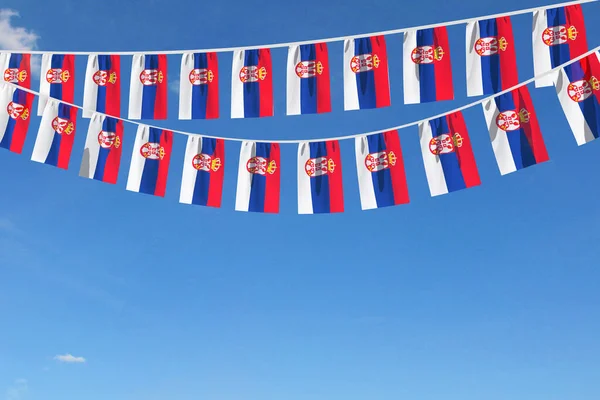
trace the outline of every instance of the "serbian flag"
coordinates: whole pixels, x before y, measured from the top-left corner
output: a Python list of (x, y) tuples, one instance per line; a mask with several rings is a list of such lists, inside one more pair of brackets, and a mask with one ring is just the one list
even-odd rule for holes
[(187, 53), (183, 54), (181, 63), (179, 119), (183, 120), (198, 119), (214, 119), (219, 117), (219, 107), (218, 64), (217, 53), (212, 52), (210, 53)]
[(84, 105), (83, 118), (91, 118), (95, 112), (101, 113), (116, 117), (120, 117), (121, 99), (121, 83), (120, 56), (116, 55), (89, 55), (87, 63), (84, 90)]
[(167, 56), (163, 54), (159, 55), (149, 55), (137, 54), (133, 56), (130, 85), (129, 114), (130, 119), (139, 119), (162, 120), (167, 118)]
[(456, 112), (424, 122), (419, 125), (419, 131), (420, 141), (425, 170), (430, 190), (432, 196), (440, 195), (455, 191), (480, 185), (480, 179), (467, 130), (462, 113)]
[(38, 162), (54, 166), (63, 169), (68, 169), (73, 144), (76, 131), (76, 126), (77, 108), (64, 104), (52, 99), (49, 99), (42, 116), (37, 138), (33, 149), (32, 160)]
[(502, 17), (498, 18), (469, 22), (467, 26), (466, 42), (467, 62), (467, 92), (468, 96), (488, 95), (500, 92), (518, 84), (518, 77), (514, 42), (511, 21), (510, 17)]
[(48, 97), (55, 98), (69, 103), (73, 103), (74, 96), (75, 66), (75, 55), (47, 54), (43, 54), (41, 65), (40, 88), (40, 94), (38, 104), (38, 115), (42, 116)]
[[(580, 4), (562, 7), (543, 10), (538, 10), (533, 13), (533, 32), (532, 37), (533, 43), (534, 65), (535, 76), (540, 75), (569, 61), (588, 51), (585, 24)], [(553, 86), (553, 77), (549, 74), (535, 81), (535, 87)]]
[(298, 153), (298, 204), (299, 214), (335, 213), (343, 212), (344, 208), (341, 158), (338, 141), (325, 141), (323, 142), (304, 142), (299, 144)]
[(30, 62), (30, 54), (4, 53), (0, 53), (0, 67), (4, 81), (18, 85), (28, 89), (30, 88), (31, 75)]
[(293, 115), (323, 113), (331, 112), (330, 81), (330, 74), (328, 58), (328, 49), (326, 43), (316, 43), (318, 44), (294, 45), (289, 47), (287, 65), (287, 115)]
[(369, 109), (387, 107), (391, 105), (390, 94), (386, 43), (383, 35), (364, 38), (348, 39), (344, 41), (344, 106), (345, 110)]
[(18, 89), (13, 86), (5, 85), (1, 85), (0, 90), (0, 147), (4, 148), (16, 153), (21, 154), (30, 122), (31, 111), (34, 95)]
[(363, 210), (379, 208), (409, 203), (409, 196), (399, 136), (397, 130), (366, 136), (356, 137), (355, 142), (356, 158), (361, 204)]
[(403, 53), (403, 64), (404, 100), (405, 104), (413, 104), (449, 100), (453, 100), (453, 85), (449, 43), (446, 26), (426, 29), (407, 31), (404, 36)]
[(273, 97), (273, 79), (270, 49), (256, 49), (254, 50), (243, 50), (235, 51), (233, 56), (232, 71), (232, 87), (231, 114), (232, 118), (244, 118), (267, 117), (273, 116), (274, 112)]
[(99, 114), (95, 114), (92, 118), (89, 125), (80, 172), (80, 176), (85, 178), (97, 180), (107, 183), (116, 184), (120, 165), (122, 151), (123, 137), (123, 121), (114, 118)]
[(555, 75), (555, 85), (559, 100), (578, 145), (582, 145), (600, 137), (600, 53), (595, 53), (562, 68)]
[(235, 208), (238, 211), (268, 213), (278, 213), (280, 200), (280, 173), (281, 169), (280, 158), (280, 148), (278, 143), (267, 143), (244, 141), (241, 146)]
[(224, 175), (225, 149), (224, 140), (197, 136), (189, 136), (186, 149), (180, 195), (180, 202), (186, 204), (192, 204), (219, 208), (221, 204)]
[(161, 197), (165, 196), (173, 139), (173, 134), (171, 131), (154, 128), (139, 124), (136, 136), (130, 167), (126, 189), (130, 191), (148, 194)]
[(526, 85), (515, 90), (485, 101), (482, 105), (489, 131), (493, 149), (501, 174), (504, 175), (534, 165), (547, 161), (549, 158), (531, 98)]

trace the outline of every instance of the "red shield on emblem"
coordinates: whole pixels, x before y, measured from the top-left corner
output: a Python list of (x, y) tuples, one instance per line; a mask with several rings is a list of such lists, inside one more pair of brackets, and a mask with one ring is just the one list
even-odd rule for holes
[(507, 131), (512, 131), (517, 130), (521, 127), (520, 119), (518, 113), (514, 110), (510, 110), (499, 113), (496, 119), (496, 123), (498, 127), (502, 130)]
[(114, 145), (117, 147), (119, 146), (114, 144), (116, 143), (117, 137), (116, 133), (112, 132), (101, 131), (98, 135), (98, 141), (99, 143), (102, 148), (110, 148)]

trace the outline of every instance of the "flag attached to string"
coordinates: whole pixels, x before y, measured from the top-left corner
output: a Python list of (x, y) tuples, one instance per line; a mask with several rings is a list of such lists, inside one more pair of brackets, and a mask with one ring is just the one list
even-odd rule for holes
[(391, 105), (389, 82), (388, 63), (385, 36), (374, 36), (365, 38), (347, 39), (344, 43), (344, 106), (345, 110), (369, 109), (387, 107)]
[(2, 72), (4, 81), (21, 86), (28, 89), (30, 88), (31, 81), (30, 54), (6, 53), (0, 53), (0, 71)]
[(322, 142), (303, 142), (299, 144), (298, 151), (298, 209), (300, 214), (334, 213), (343, 212), (344, 208), (341, 158), (338, 141), (324, 141)]
[(510, 16), (491, 19), (475, 21), (467, 23), (466, 36), (467, 68), (467, 92), (468, 96), (488, 95), (500, 92), (518, 84), (518, 78), (515, 49), (512, 27)]
[(16, 153), (20, 154), (22, 151), (31, 118), (30, 119), (34, 95), (18, 89), (13, 86), (5, 85), (0, 85), (0, 147), (4, 148)]
[(485, 101), (482, 105), (492, 144), (493, 149), (501, 175), (504, 175), (534, 165), (544, 162), (549, 159), (538, 121), (527, 86), (523, 86), (515, 90)]
[(330, 83), (330, 74), (328, 56), (328, 49), (326, 43), (315, 43), (317, 44), (293, 45), (289, 47), (287, 63), (287, 115), (293, 115), (323, 113), (331, 112)]
[(32, 156), (33, 161), (50, 165), (63, 169), (68, 169), (71, 154), (76, 131), (76, 126), (77, 108), (61, 103), (53, 99), (48, 99), (48, 101), (41, 119), (40, 125)]
[(73, 103), (75, 82), (75, 55), (49, 54), (43, 54), (41, 64), (40, 89), (40, 93), (38, 101), (38, 115), (42, 116), (48, 97), (50, 97), (70, 103)]
[(85, 178), (97, 180), (107, 183), (116, 184), (119, 171), (122, 152), (123, 136), (123, 121), (110, 117), (99, 114), (94, 114), (90, 122), (79, 175)]
[(413, 104), (449, 100), (453, 99), (453, 90), (452, 69), (448, 36), (446, 26), (433, 28), (407, 31), (404, 36), (403, 54), (404, 100), (405, 104)]
[(150, 55), (134, 54), (132, 61), (132, 65), (130, 86), (129, 115), (129, 119), (137, 119), (162, 120), (167, 118), (167, 56), (163, 54), (158, 55), (154, 54)]
[(600, 137), (600, 53), (595, 53), (564, 67), (555, 73), (554, 82), (559, 100), (574, 136), (578, 145), (582, 145)]
[(424, 122), (419, 124), (419, 131), (421, 150), (430, 191), (432, 196), (436, 196), (480, 185), (480, 179), (465, 122), (461, 112), (456, 112)]
[(198, 119), (214, 119), (219, 117), (219, 105), (218, 64), (217, 53), (212, 52), (210, 53), (187, 53), (183, 54), (181, 63), (179, 119), (183, 120)]
[(372, 135), (357, 137), (355, 141), (355, 147), (361, 205), (363, 210), (379, 208), (408, 203), (409, 197), (401, 147), (398, 133), (396, 130)]
[(121, 83), (120, 56), (116, 55), (89, 55), (87, 63), (84, 90), (84, 105), (83, 118), (91, 118), (95, 112), (106, 114), (116, 117), (120, 117), (121, 113)]
[[(532, 35), (535, 77), (540, 75), (579, 56), (588, 50), (585, 25), (581, 5), (576, 4), (568, 6), (534, 11), (533, 16), (533, 31)], [(548, 74), (535, 81), (535, 87), (541, 87), (553, 86), (552, 74)]]
[(278, 143), (267, 143), (244, 141), (241, 146), (235, 207), (236, 211), (270, 213), (279, 213), (281, 164), (280, 163), (280, 148)]
[(245, 118), (268, 117), (273, 116), (274, 112), (273, 95), (273, 75), (270, 49), (243, 50), (235, 51), (233, 55), (232, 72), (231, 118)]
[(168, 173), (173, 141), (173, 134), (171, 131), (154, 128), (143, 125), (139, 125), (137, 131), (130, 167), (127, 184), (127, 190), (161, 197), (165, 196)]
[(224, 140), (197, 136), (189, 136), (188, 138), (184, 161), (183, 172), (180, 195), (180, 202), (186, 204), (192, 204), (218, 208), (221, 206), (225, 161), (225, 149)]

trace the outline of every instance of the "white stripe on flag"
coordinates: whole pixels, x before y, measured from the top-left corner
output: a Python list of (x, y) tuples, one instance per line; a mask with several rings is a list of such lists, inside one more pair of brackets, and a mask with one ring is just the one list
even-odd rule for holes
[(89, 118), (93, 116), (97, 106), (98, 86), (93, 79), (94, 75), (99, 69), (98, 55), (90, 55), (88, 58), (85, 77), (84, 88), (84, 100), (83, 104), (84, 108), (82, 115), (83, 118)]
[(403, 74), (404, 100), (405, 104), (417, 104), (421, 102), (420, 97), (420, 84), (419, 65), (413, 62), (411, 56), (412, 52), (417, 46), (417, 30), (406, 31), (404, 35), (403, 54)]
[[(547, 27), (547, 11), (545, 10), (538, 10), (533, 13), (533, 20), (532, 39), (534, 72), (534, 76), (538, 76), (552, 69), (551, 65), (550, 48), (542, 41), (542, 34)], [(553, 86), (552, 76), (553, 75), (549, 74), (535, 80), (535, 88)]]
[(141, 54), (134, 54), (132, 60), (132, 64), (130, 86), (129, 111), (128, 115), (130, 119), (141, 119), (143, 92), (143, 85), (140, 79), (140, 75), (145, 68), (145, 55)]
[(363, 210), (373, 209), (377, 208), (377, 204), (373, 182), (372, 173), (368, 171), (365, 165), (365, 160), (369, 152), (367, 136), (362, 136), (355, 139), (355, 148), (356, 158), (361, 204)]
[(300, 46), (296, 45), (293, 45), (289, 47), (287, 62), (287, 115), (297, 115), (301, 114), (301, 78), (296, 74), (295, 69), (296, 65), (300, 62), (301, 58)]
[(483, 95), (483, 86), (482, 75), (481, 58), (475, 51), (475, 43), (480, 37), (480, 30), (478, 21), (473, 21), (468, 23), (467, 22), (466, 33), (466, 51), (467, 57), (466, 61), (467, 81), (467, 93), (468, 97), (478, 96)]
[(2, 74), (8, 68), (11, 56), (11, 54), (9, 53), (0, 53), (0, 71), (2, 71)]
[(140, 190), (142, 176), (145, 164), (145, 159), (141, 154), (140, 149), (149, 139), (149, 135), (150, 131), (148, 126), (140, 124), (138, 127), (134, 144), (127, 184), (126, 188), (128, 191), (139, 192)]
[(431, 195), (432, 196), (442, 195), (448, 193), (448, 190), (441, 162), (440, 157), (431, 153), (429, 146), (430, 141), (433, 137), (430, 122), (426, 121), (419, 124), (419, 131), (420, 143), (425, 170)]
[(244, 85), (239, 76), (241, 70), (244, 66), (245, 54), (245, 50), (239, 50), (234, 52), (232, 66), (232, 84), (231, 91), (232, 89), (231, 106), (231, 118), (244, 118), (244, 91), (243, 93)]
[(94, 177), (98, 161), (100, 149), (100, 145), (98, 141), (98, 135), (102, 130), (105, 116), (100, 114), (94, 114), (91, 119), (89, 125), (88, 130), (79, 176), (86, 178), (93, 179)]
[(310, 157), (310, 146), (308, 142), (300, 142), (298, 148), (298, 168), (297, 172), (298, 176), (298, 214), (313, 214), (312, 192), (311, 187), (311, 179), (305, 171), (305, 165)]
[(501, 175), (505, 175), (517, 171), (506, 132), (500, 129), (496, 122), (499, 112), (494, 99), (490, 99), (481, 104), (482, 105), (493, 149)]
[(180, 194), (180, 203), (187, 204), (192, 204), (196, 181), (198, 171), (193, 166), (193, 160), (196, 155), (202, 153), (202, 137), (193, 135), (188, 136), (183, 167), (182, 180)]
[(9, 113), (2, 110), (7, 110), (9, 104), (13, 99), (16, 88), (12, 86), (8, 85), (1, 85), (0, 88), (0, 140), (1, 142), (6, 132), (6, 129), (10, 120)]
[(594, 140), (594, 136), (584, 117), (583, 113), (579, 105), (568, 96), (568, 87), (570, 82), (566, 73), (563, 68), (562, 68), (553, 73), (554, 81), (559, 101), (578, 145), (580, 146)]
[[(344, 73), (344, 110), (357, 110), (360, 108), (358, 96), (357, 80), (356, 75), (351, 69), (350, 66), (351, 61), (355, 54), (355, 39), (346, 39), (344, 42), (344, 65), (343, 69)], [(312, 206), (311, 208), (311, 214), (312, 212)]]
[(190, 120), (192, 117), (192, 92), (193, 87), (189, 77), (190, 71), (194, 70), (194, 53), (185, 53), (182, 57), (180, 73), (180, 88), (179, 119), (182, 120)]
[(38, 108), (37, 115), (39, 116), (43, 115), (44, 109), (50, 95), (50, 83), (47, 81), (46, 76), (47, 72), (51, 69), (52, 54), (43, 54), (42, 57), (40, 73), (40, 94), (38, 97)]
[(58, 116), (58, 112), (59, 102), (53, 99), (48, 99), (48, 101), (42, 116), (38, 132), (31, 159), (36, 162), (45, 163), (51, 148), (54, 139), (55, 131), (52, 125), (52, 121)]
[(239, 163), (235, 211), (243, 211), (247, 212), (249, 210), (249, 206), (252, 178), (253, 180), (253, 174), (248, 171), (246, 167), (247, 161), (256, 155), (256, 143), (251, 141), (244, 141), (241, 146)]

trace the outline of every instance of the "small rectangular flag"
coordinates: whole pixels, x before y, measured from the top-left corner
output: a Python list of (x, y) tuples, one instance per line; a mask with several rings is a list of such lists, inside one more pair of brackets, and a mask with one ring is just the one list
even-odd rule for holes
[(136, 119), (163, 120), (167, 118), (167, 56), (163, 54), (158, 55), (154, 54), (150, 55), (134, 54), (132, 61), (132, 65), (130, 85), (129, 114), (129, 119)]
[(298, 145), (298, 208), (299, 214), (337, 213), (344, 211), (344, 205), (341, 158), (338, 141), (325, 141), (321, 142), (303, 142)]
[(600, 53), (596, 53), (564, 67), (555, 73), (555, 85), (558, 97), (561, 105), (572, 131), (578, 145), (582, 145), (600, 137)]
[(221, 205), (224, 174), (225, 151), (224, 140), (197, 136), (189, 136), (188, 138), (184, 162), (183, 172), (180, 195), (180, 202), (186, 204), (192, 204), (219, 208)]
[(115, 117), (120, 117), (121, 113), (121, 83), (120, 56), (116, 55), (89, 55), (87, 63), (84, 90), (84, 105), (83, 118), (91, 118), (95, 112), (106, 114)]
[(379, 208), (409, 203), (409, 196), (399, 136), (397, 130), (366, 136), (356, 137), (355, 142), (356, 158), (361, 204), (363, 210)]
[(63, 169), (68, 169), (71, 154), (76, 131), (77, 108), (61, 103), (53, 99), (48, 99), (48, 101), (41, 119), (38, 135), (33, 149), (32, 160), (38, 162), (54, 166)]
[(236, 211), (268, 213), (279, 213), (280, 191), (280, 148), (278, 143), (267, 143), (244, 141), (241, 146), (235, 207)]
[(180, 78), (180, 96), (179, 119), (183, 120), (198, 119), (214, 119), (219, 117), (219, 96), (218, 73), (218, 62), (217, 53), (212, 52), (210, 53), (186, 53), (182, 55)]
[(30, 54), (6, 53), (0, 53), (0, 71), (2, 72), (4, 81), (21, 86), (28, 89), (30, 88), (31, 81)]
[(466, 38), (467, 66), (467, 93), (469, 97), (494, 94), (505, 90), (518, 84), (518, 78), (515, 49), (512, 27), (510, 16), (471, 22), (467, 23)]
[(453, 100), (453, 79), (448, 36), (446, 26), (433, 28), (407, 31), (404, 36), (403, 54), (404, 100), (405, 104), (413, 104), (449, 100)]
[(442, 195), (451, 192), (480, 185), (480, 179), (466, 126), (461, 112), (456, 112), (424, 122), (419, 125), (419, 131), (421, 150), (430, 191), (432, 196)]
[(130, 191), (148, 194), (161, 197), (165, 196), (173, 139), (173, 134), (171, 131), (154, 128), (143, 125), (139, 125), (137, 131), (131, 162), (126, 189)]
[(80, 172), (80, 176), (85, 178), (97, 180), (107, 183), (116, 184), (119, 171), (122, 152), (123, 134), (123, 121), (114, 118), (99, 114), (94, 114), (89, 125)]
[[(533, 13), (533, 30), (532, 34), (535, 76), (538, 76), (571, 60), (588, 51), (585, 25), (581, 5), (576, 4), (568, 6), (542, 10), (538, 10)], [(535, 87), (545, 87), (553, 85), (552, 75), (548, 74), (535, 81)]]
[(344, 43), (344, 110), (370, 109), (387, 107), (391, 105), (389, 82), (388, 62), (385, 38), (383, 35), (363, 38), (347, 39)]
[(75, 55), (49, 54), (43, 54), (41, 65), (40, 88), (40, 93), (38, 103), (38, 116), (42, 115), (49, 96), (72, 104), (74, 99), (75, 73)]
[(232, 71), (232, 85), (231, 114), (232, 118), (244, 118), (267, 117), (273, 116), (274, 112), (273, 95), (273, 78), (271, 56), (270, 49), (243, 50), (235, 51), (233, 56)]
[(28, 130), (30, 119), (34, 95), (18, 89), (13, 86), (5, 85), (0, 85), (0, 147), (4, 148), (16, 153), (21, 154)]
[(490, 136), (494, 153), (502, 176), (503, 175), (534, 165), (544, 162), (549, 159), (538, 121), (527, 86), (523, 86), (515, 90), (485, 101), (482, 105)]
[(289, 46), (287, 65), (287, 115), (293, 115), (323, 113), (331, 112), (330, 83), (330, 74), (328, 58), (328, 49), (326, 43), (315, 43), (317, 44), (295, 45)]

